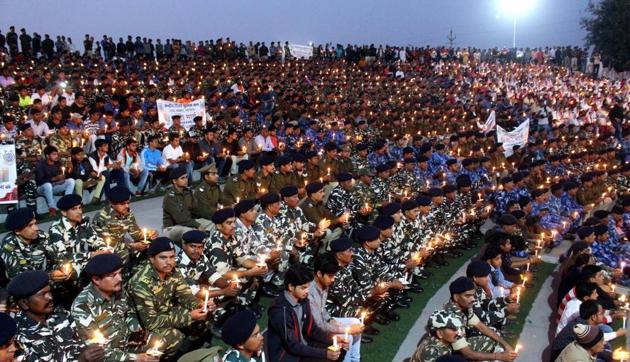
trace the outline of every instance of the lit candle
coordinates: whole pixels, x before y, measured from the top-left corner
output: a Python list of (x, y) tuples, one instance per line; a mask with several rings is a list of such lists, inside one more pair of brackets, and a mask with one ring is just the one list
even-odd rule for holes
[(366, 314), (365, 310), (364, 312), (363, 310), (360, 316), (360, 322), (363, 326), (364, 325)]
[(102, 346), (108, 342), (108, 341), (100, 330), (96, 329), (93, 334), (93, 338), (89, 340), (88, 341), (89, 344), (98, 344)]
[(337, 335), (334, 335), (333, 338), (333, 342), (332, 349), (334, 350), (338, 350), (339, 348), (338, 346)]
[(529, 261), (526, 265), (526, 270), (528, 273), (530, 269), (530, 265)]
[(238, 288), (239, 286), (239, 280), (236, 275), (236, 273), (231, 281), (230, 279), (230, 285), (231, 283), (233, 287)]
[(72, 264), (69, 262), (65, 264), (64, 265), (62, 269), (65, 275), (70, 275), (73, 269)]
[(63, 166), (61, 167), (62, 173), (62, 175), (65, 175), (65, 168), (66, 170), (65, 166)]
[(147, 243), (147, 230), (148, 229), (144, 228), (141, 230), (143, 231), (144, 243)]
[(206, 289), (204, 289), (204, 300), (203, 311), (204, 313), (208, 312), (208, 307), (209, 295), (209, 291)]
[(147, 354), (154, 357), (159, 357), (164, 353), (158, 350), (161, 346), (161, 342), (160, 341), (156, 341), (153, 347), (147, 350), (146, 353)]
[[(525, 286), (527, 280), (527, 277), (525, 277), (523, 278), (522, 287), (526, 287)], [(528, 264), (529, 266), (529, 263)]]
[(350, 328), (348, 327), (346, 327), (345, 332), (345, 340), (348, 341), (349, 341), (349, 332)]
[(611, 284), (611, 288), (610, 286), (612, 292), (614, 293), (615, 291), (616, 285), (615, 284)]
[(517, 353), (524, 348), (523, 347), (521, 344), (517, 344), (515, 348), (515, 352)]
[(624, 314), (622, 321), (622, 325), (624, 329), (625, 329), (627, 325), (626, 324), (627, 318)]

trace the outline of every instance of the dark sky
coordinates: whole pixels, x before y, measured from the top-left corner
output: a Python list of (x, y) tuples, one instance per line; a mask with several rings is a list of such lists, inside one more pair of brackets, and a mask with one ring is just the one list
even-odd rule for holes
[[(9, 25), (15, 25), (17, 29), (24, 27), (30, 32), (70, 36), (81, 51), (83, 35), (89, 33), (100, 39), (104, 33), (116, 37), (127, 35), (198, 40), (230, 37), (238, 41), (259, 41), (286, 40), (300, 44), (329, 42), (390, 44), (395, 45), (442, 45), (447, 43), (446, 35), (451, 27), (457, 36), (456, 45), (480, 47), (512, 46), (512, 17), (501, 13), (499, 0), (222, 0), (0, 0), (0, 27), (5, 34)], [(517, 18), (517, 47), (564, 45), (583, 45), (584, 34), (579, 23), (589, 0), (530, 0), (534, 3), (531, 9)]]

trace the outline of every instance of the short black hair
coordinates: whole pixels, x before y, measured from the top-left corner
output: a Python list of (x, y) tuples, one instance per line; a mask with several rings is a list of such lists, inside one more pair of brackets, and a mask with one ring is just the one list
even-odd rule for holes
[(580, 280), (586, 282), (591, 278), (604, 269), (600, 266), (592, 264), (591, 264), (590, 265), (586, 265), (582, 268), (580, 276)]
[(581, 319), (586, 320), (587, 320), (594, 315), (598, 314), (600, 304), (598, 301), (594, 300), (589, 300), (582, 303), (579, 308), (579, 314)]
[(70, 151), (71, 155), (74, 156), (82, 152), (84, 152), (83, 148), (79, 147), (72, 147)]
[(591, 282), (588, 282), (584, 283), (578, 283), (575, 288), (575, 292), (577, 299), (582, 300), (586, 297), (592, 295), (593, 291), (597, 289), (597, 284)]
[(54, 146), (48, 146), (44, 148), (44, 155), (47, 156), (55, 152), (58, 152), (58, 149)]
[(312, 271), (308, 269), (306, 265), (300, 263), (295, 265), (288, 269), (286, 273), (284, 282), (285, 290), (289, 290), (289, 285), (298, 286), (306, 284), (311, 282), (314, 278)]
[(335, 257), (332, 253), (325, 253), (318, 256), (315, 260), (314, 264), (314, 268), (315, 272), (320, 272), (323, 274), (336, 274), (341, 268), (338, 262)]
[(502, 254), (502, 252), (498, 247), (498, 246), (491, 245), (486, 248), (481, 259), (485, 261), (496, 258), (497, 256)]

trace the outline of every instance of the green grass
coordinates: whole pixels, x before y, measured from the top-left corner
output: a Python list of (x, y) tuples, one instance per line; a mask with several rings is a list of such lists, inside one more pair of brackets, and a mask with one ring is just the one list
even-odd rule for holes
[[(369, 362), (377, 362), (392, 361), (400, 346), (407, 336), (408, 332), (415, 323), (429, 300), (451, 277), (461, 266), (467, 262), (479, 251), (475, 248), (469, 251), (464, 251), (464, 255), (455, 259), (448, 259), (449, 265), (436, 269), (431, 269), (433, 275), (421, 283), (425, 292), (418, 294), (410, 294), (413, 299), (412, 306), (408, 309), (399, 309), (396, 311), (400, 316), (400, 321), (392, 323), (387, 326), (375, 325), (382, 333), (375, 337), (373, 343), (361, 346), (362, 361)], [(422, 336), (417, 336), (418, 341)]]
[(525, 292), (521, 295), (521, 299), (520, 303), (521, 307), (514, 322), (507, 326), (506, 329), (513, 336), (505, 339), (513, 345), (517, 343), (526, 321), (526, 318), (533, 306), (534, 301), (539, 293), (542, 286), (549, 276), (550, 276), (558, 264), (546, 263), (542, 262), (538, 267), (534, 275), (536, 277), (532, 284), (526, 288)]

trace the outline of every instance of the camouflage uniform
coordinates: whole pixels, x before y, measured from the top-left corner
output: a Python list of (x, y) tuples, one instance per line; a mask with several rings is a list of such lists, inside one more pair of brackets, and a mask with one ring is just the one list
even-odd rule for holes
[[(306, 218), (301, 207), (292, 208), (288, 208), (285, 203), (281, 203), (280, 211), (276, 219), (280, 226), (277, 230), (281, 230), (288, 240), (292, 240), (302, 238), (310, 241), (314, 239), (313, 232), (317, 230), (317, 225)], [(314, 243), (310, 243), (302, 248), (297, 248), (299, 262), (312, 267), (316, 250), (316, 246)]]
[(87, 341), (94, 337), (94, 331), (99, 330), (109, 342), (105, 346), (105, 361), (123, 361), (132, 360), (136, 357), (131, 351), (139, 352), (140, 348), (129, 349), (128, 345), (130, 334), (142, 329), (135, 313), (124, 293), (112, 295), (109, 299), (105, 299), (97, 288), (91, 282), (77, 297), (72, 305), (71, 314), (77, 324), (77, 331), (82, 338)]
[(0, 257), (5, 263), (7, 277), (11, 279), (21, 272), (29, 270), (42, 270), (46, 271), (51, 269), (52, 265), (51, 257), (47, 253), (45, 247), (47, 240), (47, 236), (40, 231), (39, 237), (28, 244), (24, 243), (21, 238), (11, 231), (3, 238), (0, 250)]
[[(505, 309), (508, 303), (505, 298), (496, 298), (488, 297), (482, 287), (475, 287), (475, 301), (473, 305), (473, 310), (474, 312), (484, 324), (493, 328), (497, 329), (504, 326), (506, 322), (506, 311)], [(480, 335), (477, 329), (473, 328), (469, 328), (467, 331), (467, 336)]]
[(62, 162), (66, 161), (70, 155), (70, 150), (74, 144), (72, 143), (73, 139), (70, 134), (63, 136), (57, 133), (50, 137), (49, 142), (50, 145), (56, 147), (60, 154), (60, 158)]
[(128, 265), (132, 254), (137, 258), (141, 254), (132, 250), (124, 239), (128, 234), (134, 242), (144, 240), (144, 234), (138, 225), (131, 209), (126, 216), (121, 216), (113, 210), (111, 206), (107, 204), (93, 219), (92, 223), (95, 231), (100, 236), (102, 240), (108, 240), (115, 253), (119, 254), (123, 260), (123, 265)]
[(372, 181), (370, 186), (375, 195), (375, 205), (379, 205), (386, 201), (391, 201), (390, 193), (392, 189), (389, 180), (384, 180), (379, 177), (375, 177)]
[(353, 166), (353, 170), (354, 170), (353, 174), (357, 173), (359, 170), (364, 169), (369, 169), (370, 167), (369, 163), (367, 158), (362, 158), (358, 155), (355, 155), (351, 156), (351, 161)]
[(254, 358), (252, 358), (248, 359), (244, 356), (237, 350), (233, 349), (229, 349), (224, 355), (221, 361), (224, 362), (255, 362), (258, 361)]
[(429, 335), (421, 341), (416, 350), (414, 354), (409, 362), (435, 362), (439, 357), (443, 356), (447, 356), (453, 354), (453, 349), (450, 345), (444, 344), (441, 340), (434, 336)]
[(353, 272), (349, 265), (342, 268), (336, 275), (334, 283), (330, 287), (328, 293), (328, 298), (326, 302), (326, 309), (330, 312), (331, 316), (338, 317), (356, 317), (359, 308), (368, 301), (369, 295), (366, 290), (360, 286), (353, 276)]
[(284, 283), (284, 273), (289, 269), (290, 253), (293, 249), (295, 240), (285, 233), (282, 233), (281, 220), (277, 216), (272, 218), (266, 212), (260, 212), (257, 217), (254, 228), (261, 246), (265, 246), (271, 250), (282, 250), (279, 263), (276, 271), (271, 271), (264, 277), (265, 281), (270, 281), (275, 285), (282, 288)]
[(199, 308), (200, 303), (192, 294), (181, 273), (176, 269), (174, 273), (162, 279), (155, 270), (152, 264), (148, 263), (129, 280), (128, 287), (128, 293), (135, 306), (140, 323), (147, 331), (160, 336), (164, 342), (164, 351), (166, 355), (172, 355), (186, 336), (181, 330), (194, 324), (189, 311)]
[(17, 324), (18, 332), (16, 336), (17, 341), (24, 347), (25, 361), (32, 362), (39, 362), (43, 361), (56, 362), (65, 362), (78, 361), (81, 353), (85, 345), (78, 332), (75, 322), (67, 311), (57, 307), (52, 314), (48, 316), (44, 325), (30, 318), (22, 311), (18, 312), (15, 318)]
[(498, 345), (495, 341), (484, 335), (470, 337), (469, 339), (466, 333), (466, 328), (471, 327), (481, 322), (477, 315), (474, 312), (472, 307), (465, 311), (463, 311), (452, 301), (448, 301), (440, 312), (449, 317), (447, 318), (457, 319), (458, 331), (460, 338), (452, 344), (453, 349), (457, 351), (468, 346), (475, 352), (484, 352), (491, 353), (495, 352)]
[(53, 269), (58, 269), (68, 262), (72, 262), (73, 269), (79, 274), (90, 257), (90, 253), (103, 248), (106, 245), (96, 232), (92, 224), (86, 219), (74, 228), (70, 223), (67, 218), (62, 216), (60, 220), (54, 221), (49, 230), (49, 237), (46, 246), (46, 252), (52, 257)]
[(184, 278), (184, 280), (190, 288), (193, 295), (195, 295), (201, 290), (201, 285), (206, 284), (211, 287), (216, 281), (222, 277), (214, 268), (205, 254), (202, 254), (200, 258), (197, 262), (193, 262), (182, 248), (177, 252), (177, 267)]
[(20, 136), (16, 141), (15, 146), (18, 157), (17, 168), (17, 175), (18, 193), (21, 199), (25, 200), (26, 206), (36, 210), (37, 191), (37, 187), (34, 175), (35, 175), (36, 161), (42, 153), (42, 148), (41, 143), (38, 138), (28, 139)]

